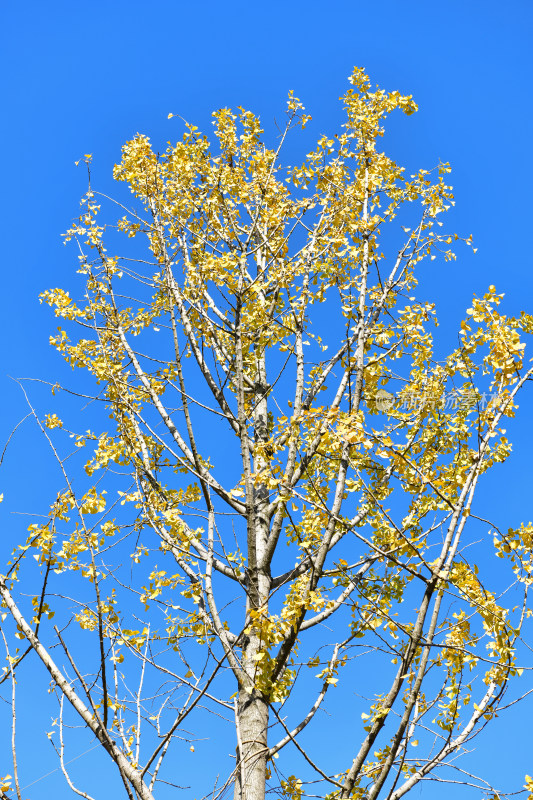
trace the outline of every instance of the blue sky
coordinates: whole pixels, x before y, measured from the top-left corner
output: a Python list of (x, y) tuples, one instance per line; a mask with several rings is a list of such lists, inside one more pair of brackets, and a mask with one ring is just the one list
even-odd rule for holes
[[(423, 294), (437, 303), (444, 339), (454, 346), (453, 330), (474, 293), (482, 294), (490, 283), (506, 294), (506, 308), (514, 313), (533, 306), (533, 279), (530, 237), (533, 53), (533, 7), (528, 0), (510, 2), (387, 0), (318, 3), (314, 0), (258, 4), (237, 1), (190, 3), (167, 0), (94, 0), (90, 3), (33, 1), (5, 4), (0, 12), (3, 124), (0, 130), (2, 161), (1, 203), (3, 283), (0, 444), (25, 413), (20, 390), (10, 377), (56, 378), (67, 373), (47, 341), (56, 324), (48, 308), (38, 304), (38, 293), (49, 287), (74, 285), (75, 253), (62, 246), (61, 235), (77, 212), (79, 198), (85, 189), (85, 173), (73, 164), (85, 153), (93, 153), (94, 181), (102, 191), (113, 193), (111, 173), (122, 143), (140, 130), (161, 145), (178, 134), (177, 122), (166, 119), (170, 111), (207, 131), (214, 108), (242, 105), (261, 115), (267, 130), (274, 131), (290, 88), (302, 99), (313, 118), (309, 135), (337, 132), (343, 119), (339, 98), (354, 65), (363, 66), (379, 85), (413, 95), (421, 110), (414, 117), (393, 116), (386, 139), (390, 154), (409, 169), (450, 161), (457, 204), (449, 222), (460, 235), (472, 234), (479, 252), (459, 251), (458, 262), (427, 268), (422, 281)], [(515, 455), (481, 491), (489, 510), (507, 526), (532, 518), (529, 455), (533, 443), (531, 398), (525, 400), (521, 422), (514, 426)], [(54, 490), (53, 478), (40, 470), (42, 454), (34, 431), (22, 428), (14, 440), (0, 473), (0, 485), (10, 509), (39, 511)], [(2, 509), (2, 554), (11, 548), (26, 525)], [(517, 770), (528, 771), (526, 751), (512, 745), (507, 756)], [(40, 407), (43, 413), (53, 409), (52, 399)]]

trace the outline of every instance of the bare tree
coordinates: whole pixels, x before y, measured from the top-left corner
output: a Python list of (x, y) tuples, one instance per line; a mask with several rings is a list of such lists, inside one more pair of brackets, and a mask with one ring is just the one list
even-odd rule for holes
[[(435, 305), (415, 300), (416, 270), (423, 259), (456, 258), (449, 246), (459, 237), (442, 232), (440, 218), (452, 201), (446, 164), (410, 177), (376, 147), (388, 112), (417, 110), (412, 98), (372, 88), (364, 71), (356, 69), (344, 99), (347, 121), (340, 135), (321, 138), (299, 167), (284, 168), (280, 156), (288, 134), (309, 121), (298, 99), (289, 95), (287, 124), (274, 151), (263, 143), (259, 120), (247, 111), (214, 113), (216, 148), (190, 124), (179, 142), (159, 156), (142, 134), (126, 144), (114, 175), (134, 193), (133, 209), (97, 193), (90, 184), (79, 217), (66, 236), (77, 243), (84, 290), (76, 302), (62, 289), (47, 290), (42, 296), (69, 325), (51, 340), (70, 365), (87, 370), (98, 390), (64, 389), (93, 399), (111, 418), (110, 433), (80, 432), (51, 413), (42, 420), (27, 395), (30, 412), (49, 443), (63, 482), (45, 521), (33, 525), (0, 581), (7, 666), (3, 679), (12, 711), (15, 796), (22, 798), (15, 743), (15, 675), (22, 692), (28, 661), (38, 659), (47, 671), (59, 706), (51, 739), (71, 791), (88, 799), (89, 792), (73, 783), (65, 751), (70, 725), (81, 724), (116, 766), (127, 798), (151, 799), (181, 783), (174, 753), (206, 735), (205, 709), (228, 725), (236, 755), (205, 795), (263, 800), (269, 786), (293, 798), (316, 796), (397, 800), (430, 777), (474, 786), (486, 793), (488, 784), (460, 768), (455, 759), (503, 705), (510, 679), (520, 672), (516, 659), (531, 572), (532, 526), (501, 534), (475, 509), (474, 492), (484, 473), (510, 453), (502, 423), (516, 410), (517, 394), (530, 377), (520, 336), (533, 330), (533, 318), (504, 316), (494, 286), (474, 301), (460, 329), (460, 344), (448, 357), (436, 358), (430, 329), (435, 321)], [(362, 695), (363, 721), (350, 724), (350, 755), (339, 740), (338, 763), (324, 757), (319, 738), (305, 740), (304, 730), (341, 731), (342, 719), (326, 729), (327, 693), (345, 691), (354, 709), (353, 692)], [(483, 576), (470, 555), (472, 519), (485, 550), (503, 558), (499, 574)], [(119, 211), (115, 223), (99, 223), (103, 201)], [(76, 467), (69, 450), (73, 436), (86, 470)], [(138, 238), (146, 237), (149, 253), (141, 258)], [(35, 562), (43, 577), (35, 594)], [(515, 582), (504, 598), (501, 581)]]

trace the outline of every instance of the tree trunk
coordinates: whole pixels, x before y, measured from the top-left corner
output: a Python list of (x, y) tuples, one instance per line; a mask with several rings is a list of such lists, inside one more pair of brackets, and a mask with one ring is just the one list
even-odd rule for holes
[(234, 800), (264, 800), (265, 794), (267, 753), (268, 704), (257, 691), (253, 690), (251, 695), (241, 688), (238, 695), (237, 712), (238, 736), (237, 759), (237, 771), (235, 783)]
[[(257, 658), (262, 646), (260, 637), (252, 630), (247, 637), (242, 649), (242, 667), (249, 677), (251, 686), (239, 686), (236, 714), (237, 734), (237, 758), (234, 800), (264, 800), (265, 793), (268, 747), (267, 742), (269, 707), (268, 700), (254, 688)], [(248, 519), (247, 543), (248, 547), (248, 583), (247, 618), (251, 609), (262, 609), (267, 612), (271, 580), (269, 565), (265, 563), (265, 553), (269, 530), (269, 521), (265, 514), (269, 499), (268, 487), (260, 482), (248, 488), (248, 502), (252, 501)], [(264, 347), (254, 347), (256, 360), (255, 371), (253, 418), (254, 444), (264, 446), (268, 441), (268, 390)], [(267, 465), (263, 454), (254, 448), (253, 468), (259, 474)], [(263, 247), (257, 249), (257, 278), (262, 279), (265, 269), (265, 260)], [(264, 306), (266, 300), (261, 290), (258, 296)]]

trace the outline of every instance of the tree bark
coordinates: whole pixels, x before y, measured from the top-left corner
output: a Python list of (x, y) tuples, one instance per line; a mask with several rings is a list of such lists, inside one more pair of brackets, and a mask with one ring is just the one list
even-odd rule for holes
[(268, 713), (268, 702), (254, 689), (250, 694), (241, 688), (238, 695), (237, 712), (238, 736), (237, 759), (237, 771), (235, 783), (234, 800), (264, 800), (265, 796), (266, 772), (266, 765), (268, 752), (267, 741)]

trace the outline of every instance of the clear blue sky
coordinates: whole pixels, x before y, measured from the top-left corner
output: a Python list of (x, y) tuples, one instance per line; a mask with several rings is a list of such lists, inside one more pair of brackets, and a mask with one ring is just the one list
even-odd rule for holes
[[(73, 164), (84, 153), (93, 153), (95, 181), (103, 191), (113, 192), (111, 172), (123, 142), (139, 130), (162, 144), (177, 133), (176, 122), (166, 120), (170, 111), (207, 130), (212, 109), (241, 105), (259, 113), (269, 130), (283, 111), (287, 91), (292, 88), (313, 116), (312, 134), (336, 132), (343, 120), (338, 98), (354, 65), (363, 66), (380, 86), (413, 95), (421, 110), (414, 117), (393, 119), (387, 141), (394, 157), (409, 167), (431, 167), (440, 160), (452, 162), (457, 205), (453, 212), (453, 228), (463, 235), (473, 234), (479, 253), (459, 252), (458, 262), (439, 266), (423, 278), (423, 294), (438, 303), (443, 333), (453, 347), (452, 330), (474, 292), (481, 293), (492, 283), (506, 293), (509, 310), (533, 309), (531, 237), (533, 6), (529, 0), (511, 0), (507, 3), (454, 0), (436, 3), (419, 0), (330, 1), (274, 0), (264, 4), (239, 1), (186, 3), (175, 0), (94, 0), (3, 3), (0, 18), (3, 123), (1, 129), (2, 314), (0, 318), (2, 337), (0, 438), (2, 443), (25, 412), (20, 391), (8, 376), (54, 379), (65, 372), (47, 341), (56, 324), (49, 310), (38, 303), (38, 293), (50, 286), (72, 287), (76, 255), (62, 245), (60, 236), (77, 212), (79, 197), (85, 189), (85, 174)], [(530, 459), (533, 440), (531, 421), (533, 402), (525, 402), (519, 435), (515, 435), (515, 456), (484, 489), (488, 510), (506, 526), (533, 518)], [(0, 486), (11, 508), (40, 511), (54, 489), (51, 480), (39, 470), (40, 451), (33, 430), (19, 433), (0, 473)], [(524, 742), (530, 724), (524, 726), (523, 748), (501, 744), (503, 761), (514, 771), (533, 773)], [(2, 553), (11, 548), (26, 526), (2, 510)], [(31, 795), (32, 800), (48, 796), (42, 782)], [(522, 717), (513, 717), (515, 731)]]

